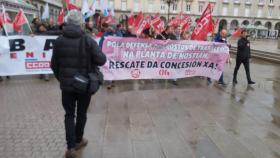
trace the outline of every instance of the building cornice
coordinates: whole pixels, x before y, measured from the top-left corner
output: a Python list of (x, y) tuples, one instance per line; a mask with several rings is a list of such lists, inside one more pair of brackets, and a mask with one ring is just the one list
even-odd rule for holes
[(10, 1), (6, 0), (4, 0), (1, 2), (0, 3), (1, 6), (3, 4), (7, 10), (17, 10), (22, 9), (26, 11), (33, 12), (35, 13), (39, 11), (38, 10), (37, 8), (33, 6), (33, 7), (26, 6), (18, 3), (14, 3)]

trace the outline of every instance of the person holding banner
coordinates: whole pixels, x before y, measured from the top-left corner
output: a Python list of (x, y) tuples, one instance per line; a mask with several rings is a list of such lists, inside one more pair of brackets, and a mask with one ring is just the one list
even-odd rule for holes
[[(166, 39), (173, 40), (177, 40), (177, 38), (174, 31), (174, 27), (172, 26), (167, 26), (165, 30), (162, 34), (158, 35), (157, 35), (156, 39), (163, 40), (168, 40)], [(172, 84), (176, 86), (178, 85), (177, 80), (178, 79), (173, 79)]]
[[(111, 36), (115, 36), (122, 37), (122, 34), (116, 34), (116, 32), (114, 32), (113, 27), (106, 23), (103, 23), (102, 25), (105, 30), (105, 31), (102, 36), (99, 42), (99, 46), (102, 50), (103, 44), (103, 43), (106, 37)], [(110, 81), (110, 83), (107, 88), (109, 90), (114, 87), (115, 87), (115, 83), (114, 81)]]
[[(230, 48), (230, 44), (228, 44), (226, 37), (227, 39), (227, 30), (223, 29), (224, 30), (221, 30), (219, 34), (217, 34), (214, 40), (215, 42), (222, 43), (226, 43)], [(218, 82), (218, 84), (223, 85), (225, 86), (226, 84), (224, 81), (224, 79), (223, 74), (222, 74)], [(210, 82), (211, 84), (211, 80), (210, 78), (207, 79), (209, 84)]]
[(183, 40), (191, 40), (191, 33), (188, 31), (183, 31), (181, 34), (182, 41)]
[(165, 30), (161, 35), (157, 35), (156, 39), (163, 40), (169, 39), (172, 40), (177, 40), (177, 39), (174, 33), (174, 28), (171, 26), (167, 26)]
[[(65, 154), (65, 158), (77, 158), (77, 150), (78, 150), (87, 145), (88, 141), (83, 138), (87, 117), (87, 112), (90, 102), (91, 98), (91, 94), (85, 92), (83, 93), (77, 90), (77, 88), (73, 83), (79, 83), (80, 85), (84, 83), (83, 76), (87, 76), (89, 72), (93, 73), (98, 71), (98, 66), (103, 66), (106, 62), (106, 58), (105, 54), (103, 54), (95, 40), (93, 40), (91, 36), (87, 34), (82, 30), (83, 20), (83, 16), (81, 12), (76, 10), (71, 10), (68, 14), (67, 24), (63, 30), (63, 34), (57, 38), (54, 44), (53, 55), (51, 61), (51, 67), (53, 71), (55, 76), (59, 82), (62, 93), (62, 104), (65, 111), (65, 126), (67, 146), (67, 150)], [(75, 117), (76, 109), (77, 107), (77, 116), (75, 120)]]

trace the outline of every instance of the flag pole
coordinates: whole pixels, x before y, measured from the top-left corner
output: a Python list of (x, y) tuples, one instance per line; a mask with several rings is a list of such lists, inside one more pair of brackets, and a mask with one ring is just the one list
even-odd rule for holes
[[(162, 34), (162, 33), (157, 34), (160, 35), (165, 41), (166, 39)], [(154, 31), (155, 30), (152, 24), (151, 27)]]
[(5, 9), (3, 3), (2, 6), (2, 11), (4, 19), (3, 26), (4, 31), (7, 37), (8, 35), (8, 34), (7, 30), (5, 26), (6, 24), (5, 25), (6, 21), (6, 14)]

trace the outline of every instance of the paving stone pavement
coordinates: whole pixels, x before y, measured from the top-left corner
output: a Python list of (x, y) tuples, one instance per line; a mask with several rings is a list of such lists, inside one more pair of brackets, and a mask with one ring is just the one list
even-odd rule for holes
[[(244, 69), (240, 68), (239, 79), (239, 84), (234, 87), (231, 83), (233, 65), (226, 66), (225, 81), (230, 84), (225, 87), (214, 84), (208, 86), (205, 79), (199, 77), (179, 80), (179, 86), (175, 86), (164, 80), (128, 81), (118, 81), (115, 88), (108, 91), (105, 86), (93, 98), (89, 110), (85, 135), (89, 140), (88, 146), (79, 152), (79, 157), (84, 158), (280, 158), (280, 70), (279, 65), (253, 60), (252, 68), (252, 75), (257, 84), (253, 86), (246, 86)], [(49, 83), (41, 80), (36, 76), (21, 76), (0, 82), (0, 158), (62, 158), (65, 151), (64, 118), (64, 113), (61, 103), (61, 96), (57, 81), (52, 78)]]

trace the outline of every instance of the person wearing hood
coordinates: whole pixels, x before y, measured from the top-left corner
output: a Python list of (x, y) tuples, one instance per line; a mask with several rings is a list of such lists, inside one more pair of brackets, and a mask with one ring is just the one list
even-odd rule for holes
[[(98, 68), (106, 63), (106, 57), (99, 47), (95, 40), (92, 39), (91, 36), (82, 31), (83, 17), (82, 12), (75, 10), (71, 10), (68, 14), (67, 25), (64, 27), (62, 35), (58, 37), (54, 43), (53, 54), (51, 61), (51, 67), (57, 80), (58, 80), (60, 84), (60, 88), (62, 92), (62, 104), (65, 111), (65, 128), (66, 134), (67, 150), (65, 154), (65, 158), (77, 158), (77, 150), (78, 150), (87, 145), (88, 141), (83, 137), (87, 118), (87, 112), (91, 99), (91, 95), (86, 93), (81, 93), (77, 91), (73, 86), (75, 79), (74, 77), (78, 74), (85, 76), (90, 72), (96, 72)], [(82, 49), (85, 50), (84, 54), (80, 54)], [(81, 45), (81, 40), (83, 40), (85, 44)], [(75, 119), (75, 115), (77, 116)]]

